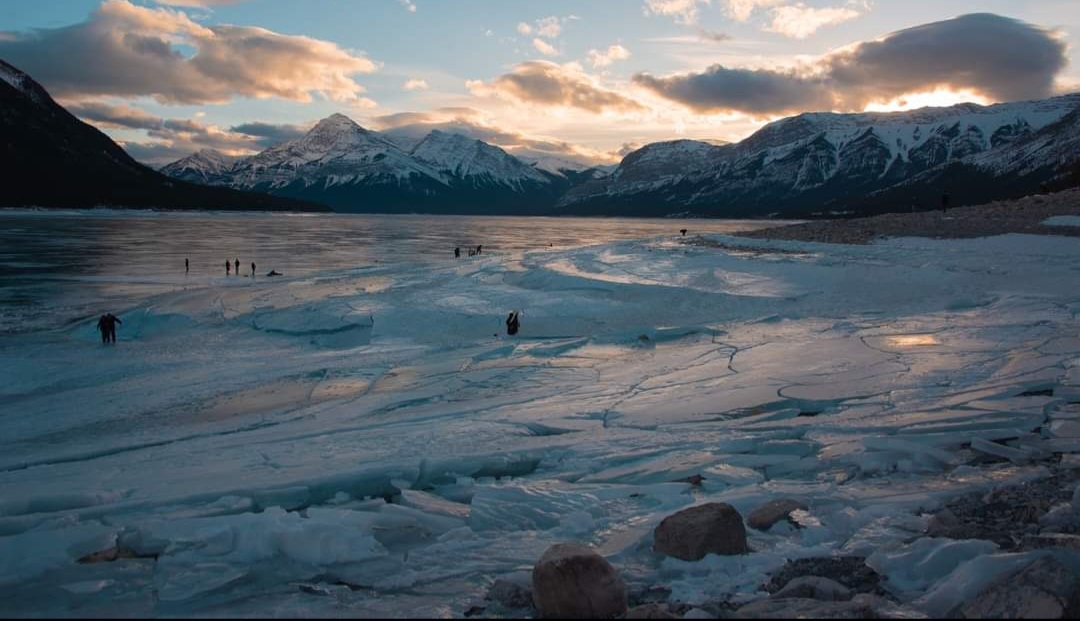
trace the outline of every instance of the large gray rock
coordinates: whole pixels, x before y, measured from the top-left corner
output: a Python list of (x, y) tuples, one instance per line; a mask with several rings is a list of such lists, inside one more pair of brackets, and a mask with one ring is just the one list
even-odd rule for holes
[(709, 503), (680, 511), (664, 519), (654, 531), (654, 549), (663, 554), (688, 561), (698, 561), (708, 554), (729, 555), (743, 554), (749, 551), (746, 538), (746, 532), (742, 517), (734, 507), (723, 503)]
[(543, 618), (608, 618), (623, 614), (627, 611), (627, 598), (625, 585), (609, 562), (590, 548), (575, 544), (557, 544), (548, 549), (534, 567), (532, 574), (533, 603)]
[(791, 512), (798, 510), (808, 511), (808, 505), (793, 499), (784, 498), (772, 500), (754, 510), (748, 517), (747, 522), (751, 528), (764, 531), (769, 529), (781, 520), (789, 519)]
[(1004, 577), (991, 584), (977, 596), (959, 606), (950, 616), (964, 618), (1044, 618), (1048, 619), (1077, 618), (1080, 614), (1080, 578), (1052, 557), (1042, 557), (1015, 573)]
[(843, 585), (831, 579), (818, 576), (803, 576), (792, 580), (772, 596), (775, 599), (792, 598), (813, 599), (821, 601), (848, 601), (852, 599), (853, 595), (852, 591)]

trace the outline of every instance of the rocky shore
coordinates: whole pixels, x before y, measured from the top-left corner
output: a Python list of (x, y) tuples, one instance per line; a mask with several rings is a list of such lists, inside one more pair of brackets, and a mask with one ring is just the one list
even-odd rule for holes
[[(1026, 454), (1027, 465), (1041, 467), (1042, 477), (1002, 485), (988, 491), (959, 496), (932, 511), (914, 511), (911, 518), (924, 526), (900, 547), (885, 545), (866, 556), (851, 554), (791, 559), (770, 576), (752, 601), (718, 601), (692, 606), (673, 600), (663, 588), (642, 590), (628, 587), (616, 568), (592, 548), (574, 543), (553, 545), (532, 569), (496, 579), (485, 600), (464, 613), (466, 617), (605, 618), (649, 619), (898, 618), (1078, 618), (1080, 612), (1080, 459), (1069, 453)], [(652, 549), (655, 556), (697, 563), (709, 556), (754, 555), (747, 541), (747, 530), (797, 530), (808, 515), (806, 505), (794, 499), (773, 499), (745, 516), (725, 503), (702, 504), (671, 514), (654, 529)], [(995, 552), (980, 569), (947, 573), (933, 589), (914, 601), (905, 597), (905, 588), (976, 555)], [(975, 450), (972, 466), (1008, 468), (1009, 457)], [(1063, 416), (1072, 415), (1076, 406), (1066, 406)]]
[(737, 234), (749, 238), (847, 244), (868, 244), (877, 239), (895, 237), (954, 238), (983, 237), (1013, 233), (1072, 236), (1080, 236), (1080, 226), (1047, 226), (1043, 222), (1051, 217), (1080, 215), (1080, 187), (1052, 194), (1030, 196), (1019, 199), (953, 209), (910, 213), (895, 213), (856, 219), (815, 221), (774, 228), (769, 228)]

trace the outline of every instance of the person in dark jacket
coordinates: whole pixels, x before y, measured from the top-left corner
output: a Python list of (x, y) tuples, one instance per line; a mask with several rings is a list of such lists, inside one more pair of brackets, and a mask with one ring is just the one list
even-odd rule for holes
[(460, 249), (460, 247), (455, 247), (454, 252), (455, 259), (456, 258), (460, 258), (461, 254)]
[(511, 336), (515, 335), (519, 332), (520, 324), (519, 311), (511, 311), (506, 321), (507, 329), (507, 334)]
[(239, 275), (240, 266), (240, 262), (238, 258), (237, 257), (235, 260), (235, 272), (238, 277)]
[(101, 332), (103, 344), (116, 343), (116, 324), (123, 324), (120, 319), (109, 312), (99, 318), (97, 325), (98, 330)]
[(255, 279), (256, 273), (256, 265), (253, 261), (251, 264), (251, 277)]
[(226, 260), (225, 264), (226, 270), (226, 274), (228, 277), (231, 273), (231, 264), (230, 262)]

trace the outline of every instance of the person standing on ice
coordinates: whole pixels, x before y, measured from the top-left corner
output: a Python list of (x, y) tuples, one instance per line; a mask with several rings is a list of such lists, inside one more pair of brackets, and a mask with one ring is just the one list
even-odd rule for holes
[(237, 257), (235, 260), (235, 272), (238, 277), (239, 275), (240, 266), (240, 262), (238, 258)]
[(185, 274), (187, 275), (189, 272), (189, 259), (187, 258), (185, 258)]
[(116, 343), (116, 324), (123, 324), (120, 319), (110, 313), (101, 316), (96, 326), (102, 334), (102, 340), (103, 344)]
[(478, 245), (476, 249), (476, 254), (478, 255), (482, 255), (482, 245)]
[(455, 259), (456, 258), (460, 258), (461, 253), (460, 252), (460, 247), (455, 247), (454, 252)]
[(251, 262), (251, 278), (255, 279), (256, 273), (256, 266), (255, 262)]
[(226, 260), (225, 264), (226, 270), (226, 274), (227, 276), (231, 275), (231, 266), (230, 262)]
[(513, 336), (518, 333), (520, 326), (519, 311), (511, 311), (506, 321), (508, 335)]

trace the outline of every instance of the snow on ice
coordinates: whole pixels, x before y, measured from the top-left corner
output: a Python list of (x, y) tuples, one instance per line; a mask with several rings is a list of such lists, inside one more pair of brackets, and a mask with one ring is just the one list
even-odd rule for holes
[[(119, 347), (101, 348), (89, 320), (62, 330), (15, 335), (0, 344), (5, 380), (0, 388), (0, 591), (7, 614), (114, 615), (460, 615), (481, 600), (494, 579), (530, 567), (552, 543), (571, 541), (592, 545), (613, 562), (632, 594), (657, 588), (689, 606), (760, 599), (762, 583), (789, 559), (855, 554), (865, 556), (898, 601), (926, 614), (940, 614), (1034, 553), (1005, 554), (991, 541), (926, 537), (928, 514), (962, 493), (1048, 476), (1039, 456), (1080, 451), (1074, 405), (1080, 386), (1080, 295), (1075, 286), (1080, 246), (1070, 239), (1013, 235), (981, 240), (894, 240), (860, 248), (722, 238), (729, 250), (658, 239), (449, 262), (422, 270), (386, 264), (361, 270), (164, 293), (123, 311)], [(765, 531), (749, 531), (750, 555), (685, 562), (652, 553), (652, 530), (666, 515), (695, 504), (726, 501), (744, 514), (775, 498), (793, 498), (809, 508)], [(501, 321), (513, 308), (524, 309), (521, 335), (507, 339)], [(124, 552), (114, 563), (76, 562), (111, 547)]]

